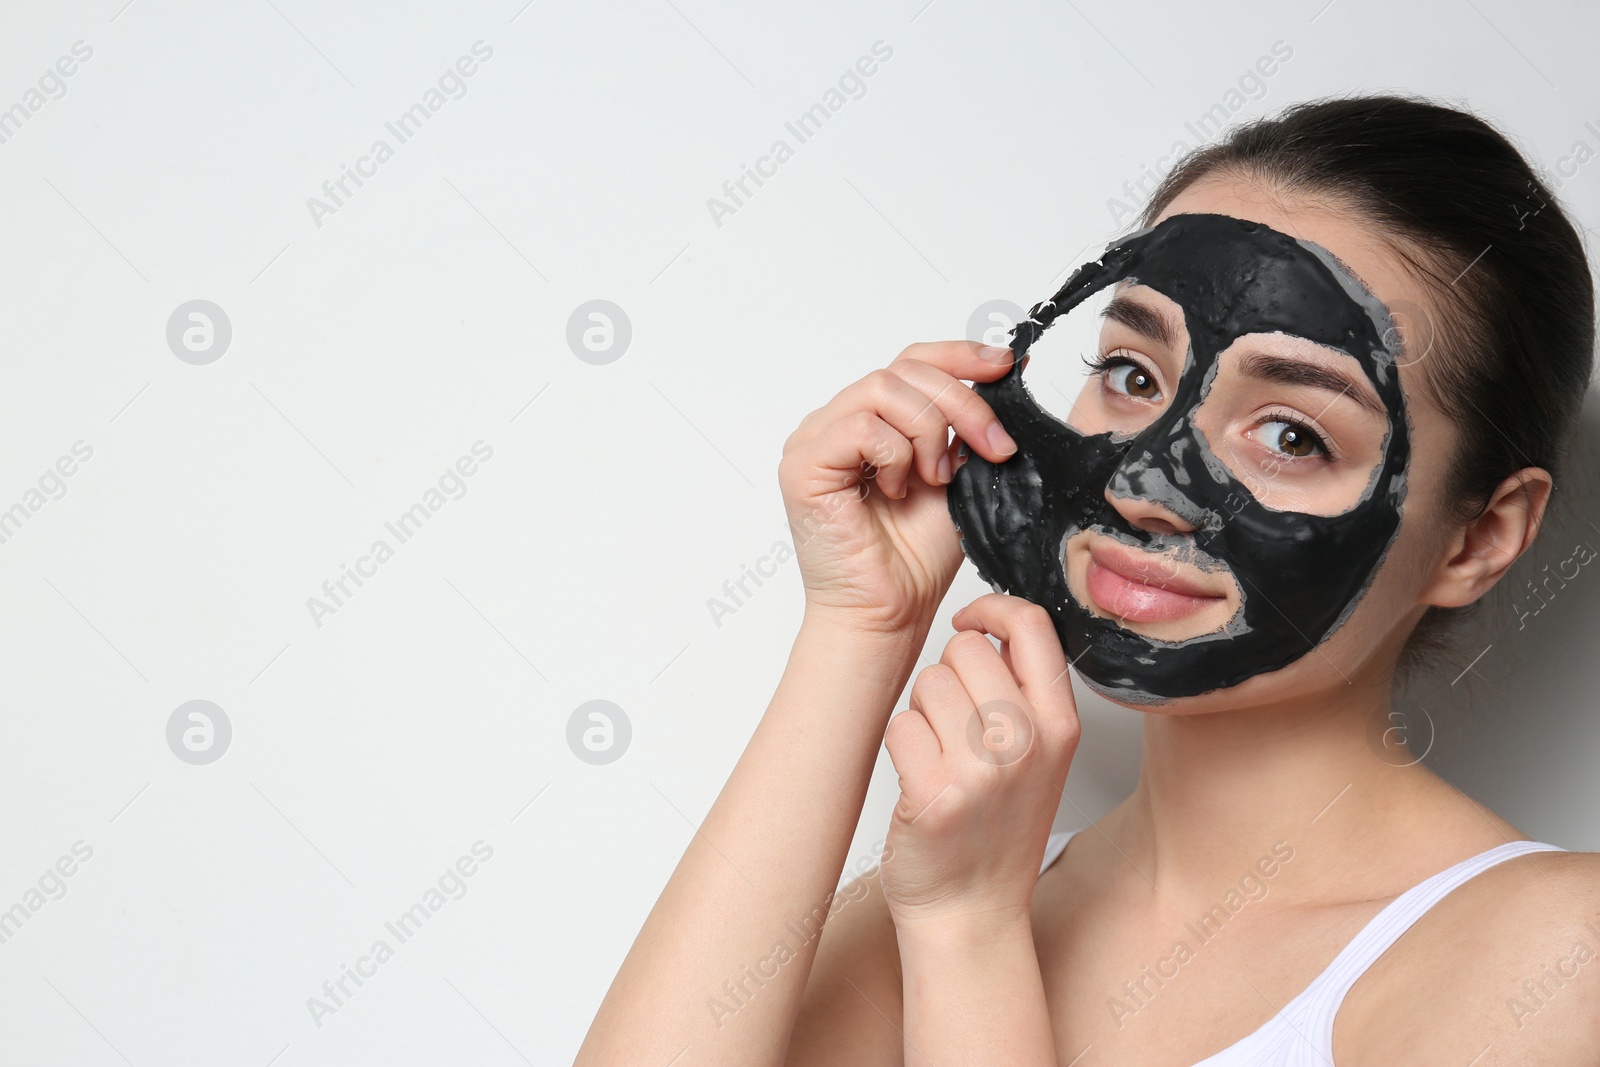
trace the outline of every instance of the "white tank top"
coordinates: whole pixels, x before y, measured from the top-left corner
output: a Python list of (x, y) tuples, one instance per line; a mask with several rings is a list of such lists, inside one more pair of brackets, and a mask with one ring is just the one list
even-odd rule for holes
[[(1537, 851), (1567, 851), (1558, 845), (1519, 839), (1488, 849), (1426, 879), (1388, 904), (1342, 949), (1329, 966), (1267, 1023), (1232, 1045), (1196, 1063), (1192, 1067), (1328, 1067), (1333, 1064), (1332, 1035), (1335, 1016), (1349, 989), (1377, 958), (1442, 897), (1480, 872), (1514, 857)], [(1050, 835), (1040, 870), (1041, 875), (1060, 855), (1077, 830)]]

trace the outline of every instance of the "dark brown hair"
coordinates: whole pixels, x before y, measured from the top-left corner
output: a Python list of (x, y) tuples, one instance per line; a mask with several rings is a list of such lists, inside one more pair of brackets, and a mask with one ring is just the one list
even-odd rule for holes
[[(1148, 227), (1182, 191), (1202, 178), (1234, 176), (1261, 181), (1271, 189), (1327, 201), (1368, 221), (1433, 296), (1438, 321), (1406, 323), (1407, 359), (1427, 349), (1422, 388), (1462, 431), (1445, 483), (1444, 514), (1464, 524), (1481, 514), (1498, 485), (1523, 467), (1543, 467), (1556, 481), (1591, 376), (1595, 341), (1594, 288), (1582, 241), (1546, 184), (1502, 132), (1469, 112), (1411, 96), (1385, 94), (1328, 98), (1291, 105), (1279, 114), (1233, 128), (1222, 140), (1191, 152), (1161, 181), (1141, 216)], [(1449, 647), (1442, 635), (1466, 609), (1430, 608), (1408, 639), (1401, 657), (1402, 674)]]

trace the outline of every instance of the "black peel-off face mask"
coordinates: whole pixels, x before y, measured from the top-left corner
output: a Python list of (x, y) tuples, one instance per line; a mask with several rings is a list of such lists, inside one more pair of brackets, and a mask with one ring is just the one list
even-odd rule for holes
[[(1408, 426), (1396, 365), (1401, 341), (1388, 312), (1327, 250), (1259, 223), (1216, 214), (1178, 214), (1109, 248), (1100, 260), (1078, 268), (1052, 300), (1038, 305), (1012, 330), (1013, 367), (1000, 381), (973, 385), (1018, 444), (1017, 453), (997, 465), (968, 450), (948, 489), (948, 504), (966, 555), (994, 589), (1048, 608), (1069, 660), (1092, 687), (1120, 703), (1152, 704), (1222, 689), (1292, 663), (1324, 641), (1353, 611), (1398, 533), (1406, 485)], [(1267, 507), (1221, 460), (1194, 421), (1226, 351), (1240, 336), (1278, 332), (1344, 352), (1357, 360), (1388, 414), (1380, 458), (1358, 501), (1338, 515), (1313, 515)], [(1022, 381), (1029, 348), (1045, 329), (1096, 291), (1123, 280), (1154, 289), (1181, 307), (1190, 340), (1180, 378), (1154, 420), (1136, 433), (1081, 434), (1039, 406)], [(1243, 599), (1223, 628), (1184, 640), (1155, 640), (1090, 611), (1070, 593), (1063, 565), (1067, 538), (1089, 530), (1137, 548), (1232, 576)], [(1106, 498), (1155, 501), (1192, 530), (1152, 533), (1131, 524)]]

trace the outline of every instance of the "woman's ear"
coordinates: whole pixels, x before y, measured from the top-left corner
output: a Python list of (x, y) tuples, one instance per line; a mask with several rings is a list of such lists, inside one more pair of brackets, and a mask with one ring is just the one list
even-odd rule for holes
[(1533, 543), (1541, 524), (1553, 485), (1550, 474), (1542, 468), (1527, 467), (1506, 478), (1496, 489), (1480, 516), (1456, 530), (1448, 549), (1449, 555), (1421, 597), (1423, 603), (1443, 607), (1460, 607), (1473, 603), (1492, 587), (1523, 552)]

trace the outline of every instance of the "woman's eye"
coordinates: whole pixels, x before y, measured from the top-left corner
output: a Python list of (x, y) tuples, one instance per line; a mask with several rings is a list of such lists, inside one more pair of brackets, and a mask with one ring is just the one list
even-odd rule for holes
[(1327, 456), (1330, 450), (1318, 435), (1305, 426), (1282, 419), (1272, 419), (1261, 424), (1264, 443), (1270, 448), (1294, 458), (1304, 458), (1319, 454)]
[(1161, 394), (1154, 376), (1142, 367), (1129, 361), (1121, 360), (1107, 366), (1105, 370), (1106, 380), (1116, 391), (1132, 397), (1148, 400), (1159, 399)]

